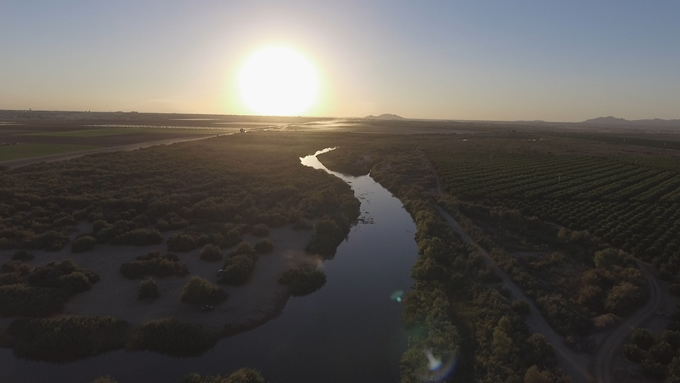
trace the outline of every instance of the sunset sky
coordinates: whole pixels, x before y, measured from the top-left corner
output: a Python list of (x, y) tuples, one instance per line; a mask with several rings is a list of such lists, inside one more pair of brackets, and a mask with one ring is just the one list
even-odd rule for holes
[(409, 118), (577, 121), (608, 115), (630, 119), (653, 118), (680, 118), (680, 2), (672, 1), (333, 1), (25, 1), (3, 0), (0, 4), (0, 109), (75, 110), (252, 114), (237, 87), (242, 66), (253, 53), (268, 46), (284, 46), (307, 58), (318, 76), (318, 99), (304, 114), (319, 116), (355, 117), (392, 112)]

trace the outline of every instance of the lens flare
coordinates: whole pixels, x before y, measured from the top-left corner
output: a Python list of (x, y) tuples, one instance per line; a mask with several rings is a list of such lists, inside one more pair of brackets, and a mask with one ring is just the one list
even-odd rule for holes
[(438, 382), (442, 382), (448, 378), (455, 370), (457, 366), (459, 358), (458, 355), (458, 348), (451, 352), (443, 354), (439, 356), (434, 354), (429, 348), (425, 348), (424, 352), (428, 361), (427, 366), (423, 368), (419, 375), (420, 380), (424, 382), (429, 382), (433, 383)]
[(392, 293), (390, 299), (395, 301), (400, 302), (403, 300), (404, 292), (403, 290), (396, 290), (396, 291)]

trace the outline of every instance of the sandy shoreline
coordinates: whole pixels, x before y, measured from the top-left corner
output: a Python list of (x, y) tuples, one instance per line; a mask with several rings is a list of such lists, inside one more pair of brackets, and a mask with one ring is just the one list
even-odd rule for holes
[[(129, 280), (120, 275), (119, 268), (122, 263), (134, 261), (136, 257), (155, 250), (166, 252), (166, 244), (140, 247), (129, 246), (98, 245), (93, 251), (77, 254), (71, 253), (70, 245), (58, 252), (47, 252), (40, 250), (28, 251), (37, 257), (27, 264), (37, 265), (70, 258), (81, 267), (95, 271), (102, 278), (89, 291), (76, 295), (67, 302), (62, 313), (56, 316), (82, 315), (91, 316), (97, 315), (110, 316), (127, 321), (134, 325), (157, 319), (169, 317), (200, 324), (218, 331), (225, 336), (252, 329), (280, 315), (290, 296), (288, 288), (277, 283), (279, 275), (292, 266), (304, 262), (318, 262), (317, 258), (304, 253), (304, 249), (312, 235), (312, 231), (296, 231), (289, 227), (271, 229), (268, 238), (275, 245), (272, 253), (260, 255), (253, 278), (244, 286), (219, 286), (229, 294), (229, 299), (208, 312), (204, 312), (198, 307), (180, 303), (179, 298), (184, 285), (193, 274), (211, 281), (216, 282), (216, 271), (222, 266), (222, 262), (206, 262), (199, 258), (200, 249), (178, 254), (181, 262), (187, 264), (190, 274), (184, 277), (155, 278), (159, 285), (160, 297), (152, 302), (137, 301), (139, 280)], [(2, 250), (0, 254), (0, 263), (9, 262), (15, 250)], [(15, 319), (2, 317), (0, 321), (0, 327), (5, 327)], [(246, 235), (243, 239), (252, 244), (258, 241), (257, 237)], [(79, 228), (86, 233), (89, 229), (89, 224), (81, 224)], [(165, 239), (174, 232), (164, 233)], [(222, 250), (225, 255), (229, 250)]]

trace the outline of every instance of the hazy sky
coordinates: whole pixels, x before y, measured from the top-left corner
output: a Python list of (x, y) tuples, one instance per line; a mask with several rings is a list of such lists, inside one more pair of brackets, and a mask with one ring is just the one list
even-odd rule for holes
[(316, 67), (321, 79), (321, 98), (311, 115), (344, 117), (389, 113), (415, 118), (578, 121), (608, 114), (628, 119), (651, 118), (680, 118), (680, 2), (675, 0), (633, 1), (551, 1), (418, 1), (414, 0), (366, 1), (152, 1), (148, 0), (26, 1), (0, 0), (0, 109), (15, 109), (182, 112), (240, 114), (249, 113), (237, 91), (236, 79), (242, 63), (259, 48), (281, 44), (298, 50)]

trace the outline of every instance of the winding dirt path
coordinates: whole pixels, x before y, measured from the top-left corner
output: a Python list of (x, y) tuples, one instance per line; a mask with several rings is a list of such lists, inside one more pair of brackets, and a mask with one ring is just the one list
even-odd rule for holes
[(644, 322), (654, 316), (656, 311), (664, 307), (668, 298), (664, 288), (659, 283), (651, 267), (643, 262), (637, 261), (638, 266), (646, 279), (649, 292), (649, 300), (643, 307), (637, 310), (611, 332), (599, 347), (595, 356), (593, 363), (594, 378), (597, 383), (609, 383), (613, 382), (612, 372), (614, 363), (616, 358), (620, 354), (623, 343), (634, 328), (639, 326)]

